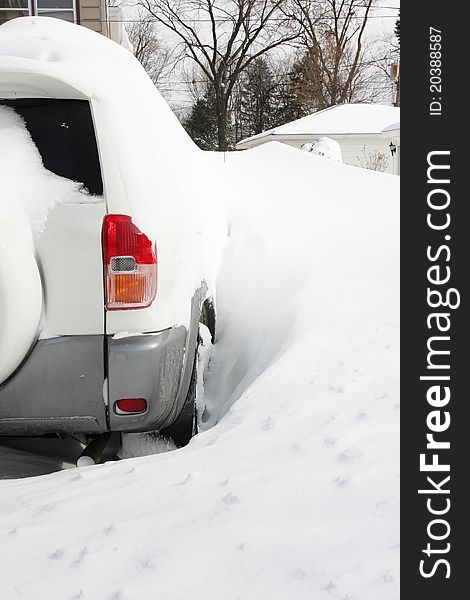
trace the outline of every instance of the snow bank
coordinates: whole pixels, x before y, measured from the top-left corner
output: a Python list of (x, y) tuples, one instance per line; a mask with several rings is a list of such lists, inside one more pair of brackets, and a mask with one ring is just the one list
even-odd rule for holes
[(206, 376), (205, 427), (219, 423), (196, 437), (186, 449), (26, 480), (1, 482), (0, 527), (5, 545), (2, 590), (10, 600), (21, 597), (76, 598), (96, 600), (150, 598), (175, 599), (274, 600), (395, 600), (398, 592), (398, 178), (342, 165), (280, 145), (270, 144), (252, 151), (222, 156), (204, 154), (206, 172), (218, 177), (230, 219), (230, 234), (218, 280), (219, 335)]
[(29, 239), (31, 244), (33, 236), (38, 237), (44, 229), (48, 214), (55, 205), (61, 203), (85, 203), (101, 201), (99, 197), (91, 197), (83, 190), (81, 184), (60, 177), (44, 168), (41, 157), (22, 119), (10, 107), (0, 106), (0, 214), (3, 224), (10, 228), (14, 222), (18, 228), (22, 228), (25, 241)]
[(342, 157), (342, 153), (340, 144), (337, 141), (327, 137), (320, 137), (312, 143), (308, 143), (302, 144), (301, 149), (308, 152), (311, 152), (316, 155), (338, 162), (343, 162)]

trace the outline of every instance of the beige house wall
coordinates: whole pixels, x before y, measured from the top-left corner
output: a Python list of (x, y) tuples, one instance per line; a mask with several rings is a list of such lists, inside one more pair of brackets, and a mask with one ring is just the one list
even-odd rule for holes
[[(124, 15), (121, 8), (116, 7), (108, 9), (106, 0), (74, 0), (73, 6), (75, 23), (90, 29), (111, 39), (127, 49), (132, 51), (124, 26)], [(27, 8), (14, 10), (9, 8), (6, 10), (0, 10), (0, 24), (9, 20), (22, 16), (36, 16), (37, 8), (37, 0), (30, 0)], [(66, 15), (66, 20), (70, 20), (71, 14), (71, 9), (58, 14)]]
[(77, 5), (78, 11), (77, 17), (78, 23), (83, 26), (89, 28), (106, 36), (108, 36), (107, 20), (107, 9), (105, 0), (77, 0)]

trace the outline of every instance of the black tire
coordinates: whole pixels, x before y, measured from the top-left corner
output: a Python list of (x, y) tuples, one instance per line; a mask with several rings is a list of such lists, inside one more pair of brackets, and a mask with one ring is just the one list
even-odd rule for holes
[[(197, 434), (196, 390), (197, 388), (197, 371), (198, 349), (201, 342), (198, 334), (197, 344), (190, 383), (185, 402), (179, 416), (173, 424), (158, 433), (163, 436), (172, 440), (177, 447), (183, 447), (187, 445), (193, 436)], [(214, 306), (212, 301), (209, 297), (203, 304), (201, 308), (201, 312), (199, 321), (208, 327), (211, 335), (211, 340), (214, 344), (215, 336), (215, 329), (216, 323)]]
[(186, 399), (180, 414), (173, 424), (159, 432), (163, 436), (172, 440), (175, 444), (179, 448), (187, 445), (193, 436), (197, 434), (196, 394), (197, 380), (197, 351), (196, 351), (190, 383)]
[(213, 344), (215, 340), (216, 328), (216, 315), (215, 311), (214, 304), (211, 298), (205, 300), (202, 306), (200, 318), (200, 322), (207, 326), (211, 335), (211, 340)]

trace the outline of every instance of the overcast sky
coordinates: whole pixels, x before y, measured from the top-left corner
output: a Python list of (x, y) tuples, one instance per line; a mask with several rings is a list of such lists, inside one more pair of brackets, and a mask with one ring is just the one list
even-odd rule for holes
[(398, 14), (400, 5), (400, 0), (380, 0), (377, 7), (373, 13), (374, 18), (371, 19), (369, 25), (369, 30), (374, 33), (377, 32), (379, 33), (383, 31), (385, 33), (393, 31)]

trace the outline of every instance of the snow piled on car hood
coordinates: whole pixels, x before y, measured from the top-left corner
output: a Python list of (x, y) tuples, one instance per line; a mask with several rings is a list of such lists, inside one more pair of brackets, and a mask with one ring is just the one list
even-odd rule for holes
[(398, 178), (330, 162), (279, 144), (269, 144), (254, 150), (229, 155), (203, 154), (206, 169), (224, 195), (224, 203), (230, 219), (230, 232), (217, 283), (219, 307), (218, 338), (206, 375), (205, 428), (187, 447), (176, 451), (29, 479), (1, 482), (0, 526), (4, 551), (2, 590), (9, 599), (28, 597), (134, 600), (138, 598), (253, 600), (393, 600), (398, 597), (399, 531), (398, 491)]

